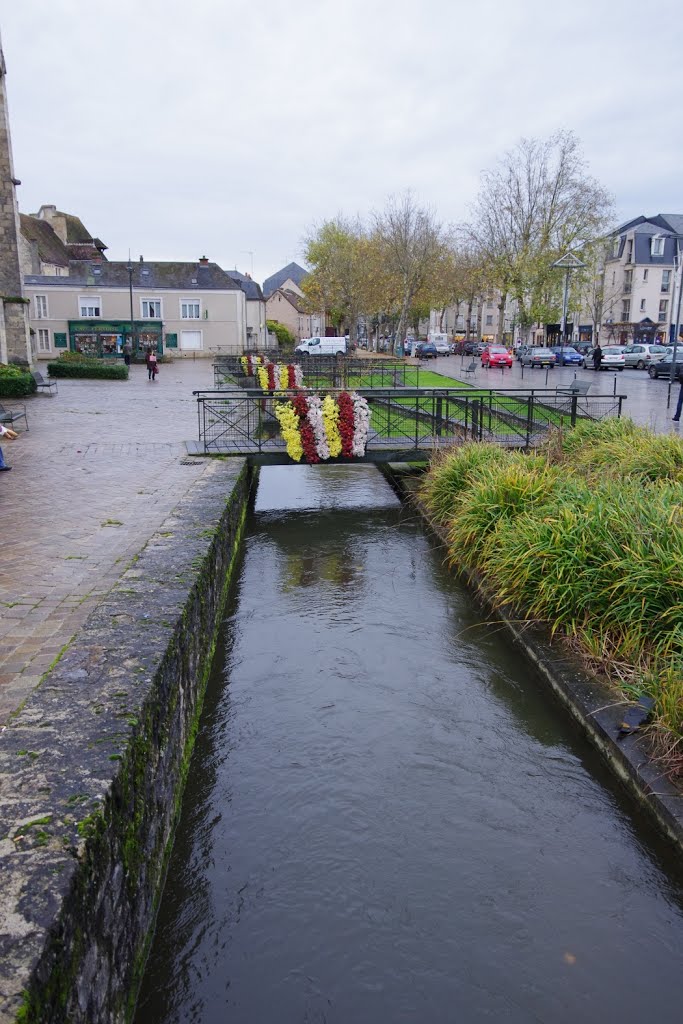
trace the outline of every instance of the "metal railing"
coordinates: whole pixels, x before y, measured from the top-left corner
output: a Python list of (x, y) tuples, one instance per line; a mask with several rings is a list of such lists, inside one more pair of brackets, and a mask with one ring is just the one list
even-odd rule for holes
[[(467, 440), (487, 441), (510, 447), (529, 449), (541, 445), (552, 428), (570, 427), (582, 419), (594, 420), (621, 415), (624, 396), (588, 396), (559, 390), (506, 391), (455, 389), (404, 388), (357, 388), (357, 392), (368, 400), (371, 414), (366, 456), (367, 461), (390, 461), (411, 458), (427, 458), (434, 449)], [(288, 461), (274, 410), (276, 403), (292, 398), (299, 392), (265, 393), (259, 390), (235, 388), (212, 391), (194, 391), (198, 405), (199, 453), (255, 457), (259, 461)]]
[[(311, 388), (361, 388), (419, 386), (419, 366), (409, 364), (402, 360), (381, 360), (342, 358), (296, 354), (297, 358), (280, 353), (276, 358), (271, 357), (273, 362), (288, 363), (294, 362), (301, 365), (304, 375), (304, 386)], [(247, 380), (239, 357), (222, 357), (215, 360), (213, 365), (215, 390), (231, 389)]]

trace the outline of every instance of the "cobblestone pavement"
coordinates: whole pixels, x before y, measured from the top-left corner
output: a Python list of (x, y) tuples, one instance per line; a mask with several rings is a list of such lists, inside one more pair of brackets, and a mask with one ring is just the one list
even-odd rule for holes
[[(148, 381), (145, 366), (132, 366), (130, 381), (60, 381), (55, 398), (42, 393), (25, 401), (30, 430), (2, 447), (13, 472), (0, 474), (0, 724), (21, 704), (104, 595), (187, 490), (207, 470), (205, 461), (187, 458), (183, 441), (197, 438), (196, 404), (191, 391), (214, 386), (210, 359), (162, 365), (156, 382)], [(4, 399), (6, 409), (24, 404)]]

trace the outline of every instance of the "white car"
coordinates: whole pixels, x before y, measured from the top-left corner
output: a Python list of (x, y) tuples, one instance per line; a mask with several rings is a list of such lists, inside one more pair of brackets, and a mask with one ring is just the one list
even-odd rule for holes
[(431, 339), (436, 348), (438, 355), (451, 355), (451, 347), (446, 335), (439, 337), (435, 337)]
[(608, 346), (602, 349), (602, 357), (600, 369), (610, 369), (622, 371), (625, 366), (625, 361), (624, 346)]

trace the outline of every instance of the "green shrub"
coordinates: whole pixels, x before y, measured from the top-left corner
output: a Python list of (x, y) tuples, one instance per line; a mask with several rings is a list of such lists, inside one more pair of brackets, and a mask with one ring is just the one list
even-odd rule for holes
[(35, 392), (37, 385), (30, 372), (18, 366), (4, 364), (0, 364), (0, 397), (24, 397)]
[(68, 353), (47, 365), (48, 372), (51, 378), (105, 379), (114, 380), (127, 380), (129, 375), (128, 367), (122, 363), (108, 363), (96, 358), (85, 357), (77, 353)]
[(296, 338), (285, 325), (273, 320), (267, 320), (267, 331), (276, 335), (279, 345), (285, 348), (293, 348), (296, 342)]

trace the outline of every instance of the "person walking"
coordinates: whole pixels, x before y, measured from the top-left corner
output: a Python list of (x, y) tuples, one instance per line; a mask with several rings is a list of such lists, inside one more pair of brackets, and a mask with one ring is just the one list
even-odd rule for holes
[(131, 363), (131, 359), (132, 347), (130, 340), (126, 340), (123, 347), (124, 362), (126, 366), (130, 367)]
[(148, 371), (148, 379), (154, 381), (158, 372), (157, 358), (156, 354), (153, 350), (149, 352), (147, 363)]
[(603, 359), (603, 353), (599, 343), (598, 344), (593, 351), (593, 355), (592, 355), (594, 370), (599, 371), (601, 367), (602, 357)]
[[(6, 437), (10, 440), (14, 440), (18, 436), (16, 432), (0, 424), (0, 437)], [(3, 454), (2, 448), (0, 448), (0, 471), (10, 471), (13, 467), (6, 465)]]

